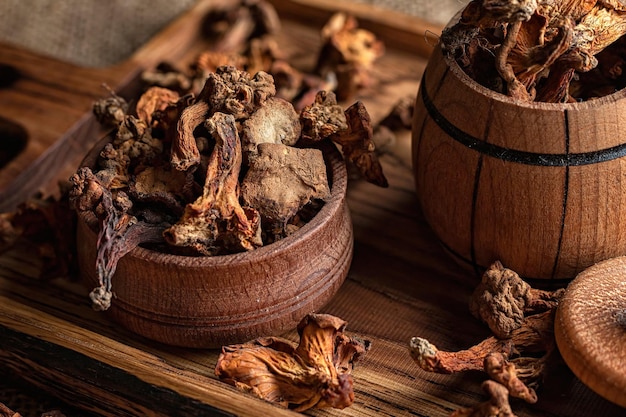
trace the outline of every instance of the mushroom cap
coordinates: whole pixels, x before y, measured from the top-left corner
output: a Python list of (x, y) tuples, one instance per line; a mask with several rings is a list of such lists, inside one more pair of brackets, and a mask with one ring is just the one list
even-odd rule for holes
[(598, 394), (622, 407), (626, 407), (626, 257), (617, 257), (594, 265), (580, 273), (568, 286), (558, 306), (555, 322), (555, 336), (558, 347), (565, 362), (579, 379)]

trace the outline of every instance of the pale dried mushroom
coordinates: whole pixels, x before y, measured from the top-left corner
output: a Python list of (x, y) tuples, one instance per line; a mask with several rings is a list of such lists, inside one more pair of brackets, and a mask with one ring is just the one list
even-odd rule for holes
[(385, 51), (384, 43), (377, 38), (375, 34), (358, 26), (357, 19), (352, 15), (345, 13), (335, 13), (322, 29), (321, 34), (323, 43), (314, 72), (326, 79), (331, 76), (336, 79), (337, 85), (335, 90), (338, 100), (343, 101), (353, 98), (360, 89), (371, 87), (373, 81), (370, 72), (375, 61), (383, 55)]
[(260, 338), (247, 343), (223, 347), (216, 366), (215, 373), (221, 380), (267, 401), (300, 412), (313, 408), (323, 408), (330, 407), (342, 409), (351, 405), (354, 399), (352, 371), (355, 365), (369, 349), (371, 343), (344, 334), (346, 322), (334, 316), (326, 314), (309, 314), (301, 320), (297, 328), (300, 340), (297, 346), (288, 340), (275, 337)]
[(283, 99), (272, 97), (262, 106), (247, 119), (242, 124), (242, 147), (244, 154), (244, 161), (254, 158), (257, 153), (257, 146), (262, 143), (272, 143), (293, 146), (299, 140), (301, 132), (301, 127), (299, 117), (292, 104)]
[(306, 205), (315, 199), (324, 200), (330, 196), (330, 191), (325, 164), (322, 153), (319, 149), (305, 148), (295, 148), (280, 144), (262, 143), (258, 147), (258, 155), (250, 161), (250, 166), (241, 186), (241, 197), (244, 204), (257, 210), (272, 236), (272, 240), (285, 236), (287, 232), (286, 228), (291, 219)]

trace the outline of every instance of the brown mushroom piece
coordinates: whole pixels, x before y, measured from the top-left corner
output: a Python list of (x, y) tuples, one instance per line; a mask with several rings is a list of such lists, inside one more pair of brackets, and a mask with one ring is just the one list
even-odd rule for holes
[(126, 100), (118, 95), (112, 90), (105, 86), (109, 90), (110, 96), (106, 98), (95, 101), (92, 108), (93, 114), (98, 122), (105, 127), (117, 127), (122, 122), (128, 111), (129, 106)]
[(260, 338), (247, 343), (223, 347), (216, 366), (215, 373), (221, 380), (267, 401), (300, 412), (313, 408), (323, 408), (330, 407), (342, 409), (351, 405), (354, 399), (352, 371), (355, 365), (369, 349), (370, 343), (355, 337), (349, 337), (344, 333), (346, 322), (337, 317), (326, 314), (309, 314), (303, 318), (296, 328), (301, 339), (297, 346), (288, 340), (276, 337)]
[(487, 401), (481, 403), (473, 407), (463, 408), (456, 410), (450, 414), (450, 417), (517, 417), (513, 412), (509, 400), (509, 392), (505, 386), (493, 380), (486, 380), (481, 385), (481, 387), (486, 394), (490, 397)]
[(527, 317), (522, 326), (514, 331), (509, 339), (500, 339), (493, 336), (489, 337), (477, 344), (466, 349), (457, 351), (448, 351), (440, 350), (427, 340), (419, 337), (414, 337), (410, 340), (409, 347), (411, 356), (420, 368), (429, 372), (446, 374), (478, 370), (483, 370), (485, 358), (492, 353), (500, 353), (518, 367), (518, 374), (524, 382), (534, 382), (539, 378), (547, 359), (555, 349), (553, 330), (554, 322), (554, 311), (549, 311)]
[(283, 237), (288, 234), (287, 225), (292, 218), (306, 205), (314, 199), (324, 200), (330, 196), (330, 191), (323, 154), (320, 150), (311, 148), (296, 148), (281, 144), (261, 143), (258, 147), (258, 155), (250, 161), (250, 167), (241, 184), (241, 198), (244, 204), (258, 210), (265, 225), (270, 234), (272, 239)]
[(388, 187), (388, 182), (383, 172), (382, 166), (379, 161), (373, 137), (373, 129), (369, 113), (362, 102), (358, 101), (345, 110), (348, 129), (329, 135), (330, 139), (341, 145), (344, 156), (356, 166), (361, 174), (367, 181), (372, 183), (381, 187)]
[(75, 253), (73, 233), (71, 233), (75, 226), (75, 222), (68, 204), (66, 193), (62, 192), (61, 196), (57, 199), (50, 197), (45, 199), (39, 198), (33, 198), (22, 203), (13, 211), (0, 213), (0, 254), (11, 249), (19, 243), (23, 242), (36, 253), (43, 262), (43, 266), (40, 270), (40, 279), (47, 279), (66, 276), (72, 271)]
[(374, 83), (370, 73), (375, 61), (383, 55), (385, 51), (384, 44), (372, 32), (358, 27), (358, 22), (354, 16), (346, 13), (335, 13), (329, 20), (322, 30), (321, 36), (323, 43), (314, 72), (326, 79), (330, 76), (336, 77), (337, 82), (336, 93), (339, 100), (344, 101), (354, 97), (360, 89), (369, 87)]
[(193, 85), (191, 77), (176, 68), (167, 62), (162, 62), (156, 66), (156, 68), (143, 71), (141, 75), (141, 80), (147, 85), (160, 87), (175, 91), (183, 94), (189, 92)]
[(247, 119), (242, 124), (241, 133), (242, 149), (244, 156), (244, 163), (254, 158), (257, 153), (257, 146), (261, 143), (273, 143), (291, 146), (297, 142), (301, 133), (301, 127), (299, 117), (291, 103), (283, 99), (272, 97), (267, 100), (264, 105), (260, 107)]
[(495, 261), (483, 275), (481, 282), (476, 288), (470, 300), (470, 312), (476, 317), (485, 322), (496, 337), (503, 339), (511, 337), (512, 332), (522, 326), (526, 315), (549, 310), (555, 308), (564, 291), (560, 290), (551, 292), (533, 288), (527, 283), (514, 271), (504, 267), (501, 262)]
[(276, 92), (272, 76), (264, 72), (258, 72), (253, 76), (232, 66), (222, 66), (214, 73), (209, 74), (202, 91), (199, 95), (197, 101), (183, 110), (178, 123), (178, 134), (172, 143), (171, 162), (176, 169), (183, 171), (196, 168), (200, 161), (200, 157), (193, 131), (209, 117), (218, 112), (232, 115), (237, 122), (247, 118), (266, 102), (270, 98), (274, 96)]
[(596, 264), (583, 271), (569, 284), (557, 309), (555, 324), (555, 336), (557, 345), (565, 362), (580, 380), (601, 396), (621, 406), (626, 408), (626, 281), (624, 277), (626, 270), (626, 257), (617, 257)]
[(154, 86), (150, 88), (140, 96), (136, 106), (136, 111), (138, 118), (144, 122), (148, 126), (152, 125), (153, 114), (158, 111), (161, 112), (166, 110), (168, 106), (175, 105), (178, 101), (180, 97), (178, 93), (169, 89)]
[(19, 413), (11, 409), (4, 404), (0, 402), (0, 417), (21, 417), (23, 416)]
[(160, 223), (154, 224), (146, 222), (131, 214), (133, 204), (125, 193), (121, 191), (113, 192), (100, 184), (97, 178), (89, 168), (82, 168), (70, 179), (74, 186), (70, 192), (70, 202), (77, 211), (91, 211), (97, 214), (101, 225), (98, 233), (96, 250), (97, 254), (95, 267), (99, 285), (91, 291), (90, 296), (93, 308), (99, 312), (110, 308), (113, 296), (112, 287), (112, 279), (114, 275), (119, 261), (123, 256), (142, 243), (154, 243), (162, 241), (162, 232), (166, 226)]
[(273, 35), (279, 32), (281, 28), (281, 22), (275, 8), (270, 2), (263, 0), (242, 0), (232, 8), (221, 12), (226, 24), (221, 26), (227, 28), (220, 35), (219, 39), (214, 42), (213, 50), (225, 52), (240, 52), (247, 45), (250, 40), (267, 35)]
[(192, 249), (196, 254), (214, 255), (223, 250), (235, 252), (253, 249), (262, 245), (260, 234), (260, 220), (257, 211), (239, 204), (239, 177), (242, 161), (241, 144), (234, 116), (218, 112), (206, 121), (206, 127), (216, 142), (208, 164), (207, 173), (202, 195), (195, 201), (187, 205), (183, 215), (179, 221), (164, 231), (165, 240), (172, 245)]

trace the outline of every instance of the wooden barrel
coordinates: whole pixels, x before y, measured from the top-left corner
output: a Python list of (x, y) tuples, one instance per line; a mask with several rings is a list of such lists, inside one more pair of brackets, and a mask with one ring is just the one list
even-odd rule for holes
[(413, 124), (412, 154), (417, 192), (423, 213), (442, 244), (455, 259), (479, 273), (496, 259), (528, 279), (573, 279), (578, 272), (599, 261), (626, 254), (626, 94), (623, 90), (603, 98), (576, 103), (522, 103), (481, 86), (467, 76), (453, 59), (445, 56), (437, 46), (429, 61), (417, 96)]

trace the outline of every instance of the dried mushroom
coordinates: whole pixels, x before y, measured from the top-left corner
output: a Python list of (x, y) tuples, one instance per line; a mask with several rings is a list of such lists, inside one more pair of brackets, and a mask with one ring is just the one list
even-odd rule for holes
[(242, 207), (239, 202), (239, 177), (242, 155), (241, 146), (234, 116), (218, 112), (206, 121), (206, 125), (216, 143), (209, 162), (203, 193), (196, 201), (187, 205), (181, 219), (164, 232), (165, 240), (172, 245), (190, 248), (203, 255), (216, 255), (223, 249), (230, 251), (250, 250), (262, 245), (260, 233), (260, 219), (255, 209)]
[(283, 144), (289, 146), (293, 146), (299, 140), (301, 133), (301, 128), (299, 117), (292, 104), (283, 99), (272, 97), (262, 106), (247, 119), (242, 124), (242, 146), (245, 158), (246, 159), (254, 158), (257, 152), (257, 146), (262, 143), (268, 143)]
[(241, 185), (241, 194), (242, 200), (247, 206), (255, 208), (260, 214), (273, 240), (285, 236), (287, 232), (287, 225), (294, 216), (306, 205), (314, 199), (324, 200), (330, 196), (326, 167), (321, 150), (316, 149), (296, 148), (280, 144), (264, 143), (258, 145), (258, 155), (251, 160), (249, 169)]
[(119, 259), (142, 243), (162, 241), (162, 232), (166, 223), (160, 216), (152, 219), (146, 217), (142, 218), (139, 210), (138, 216), (133, 215), (133, 203), (123, 191), (113, 191), (103, 186), (89, 168), (85, 167), (80, 169), (70, 180), (74, 185), (70, 193), (70, 202), (76, 211), (89, 211), (95, 213), (101, 223), (100, 229), (98, 233), (97, 246), (96, 273), (100, 284), (89, 294), (94, 310), (106, 310), (110, 307), (113, 296), (112, 287), (112, 278), (116, 270)]
[(237, 120), (246, 119), (269, 99), (275, 95), (275, 88), (272, 77), (268, 73), (260, 72), (252, 76), (246, 72), (230, 66), (218, 67), (217, 72), (209, 74), (204, 87), (195, 103), (186, 108), (182, 113), (178, 125), (178, 134), (172, 145), (172, 165), (182, 171), (194, 168), (201, 161), (194, 134), (194, 130), (213, 114), (219, 112), (231, 115)]
[(490, 397), (489, 400), (482, 403), (474, 407), (471, 407), (459, 409), (450, 414), (450, 417), (516, 417), (512, 410), (509, 400), (509, 392), (505, 386), (492, 380), (486, 380), (481, 385), (481, 387), (486, 394)]
[(2, 403), (0, 403), (0, 417), (21, 417), (21, 414), (12, 410)]
[[(133, 108), (115, 94), (94, 104), (94, 112), (102, 122), (115, 127), (114, 139), (101, 150), (95, 166), (79, 170), (72, 179), (71, 203), (77, 212), (93, 212), (98, 220), (98, 278), (101, 285), (92, 293), (95, 309), (107, 309), (113, 296), (111, 280), (119, 258), (138, 245), (169, 253), (190, 256), (210, 256), (246, 251), (271, 243), (294, 232), (316, 215), (330, 194), (326, 168), (318, 141), (333, 141), (341, 145), (344, 156), (358, 167), (367, 180), (383, 186), (387, 184), (376, 156), (369, 116), (361, 102), (343, 112), (333, 91), (337, 86), (333, 76), (328, 77), (293, 67), (285, 58), (275, 36), (281, 25), (271, 3), (261, 0), (243, 0), (237, 4), (213, 9), (206, 19), (206, 35), (214, 40), (211, 49), (202, 52), (185, 72), (164, 62), (141, 75), (146, 87)], [(324, 33), (334, 26), (338, 33), (328, 33), (325, 39), (345, 49), (343, 53), (360, 89), (373, 61), (382, 53), (382, 44), (370, 33), (357, 28), (354, 18), (347, 18), (341, 28), (334, 25), (340, 20), (333, 20)]]
[(141, 96), (136, 106), (136, 112), (139, 119), (143, 121), (147, 125), (151, 125), (153, 121), (153, 114), (165, 111), (168, 107), (176, 104), (180, 98), (178, 93), (169, 89), (158, 87), (152, 87), (145, 91)]
[(122, 122), (128, 110), (128, 104), (125, 99), (119, 96), (113, 91), (109, 89), (110, 95), (108, 98), (97, 101), (94, 105), (93, 112), (96, 119), (101, 125), (108, 127), (115, 127)]
[(302, 133), (300, 143), (304, 145), (312, 144), (327, 138), (334, 134), (347, 130), (348, 126), (345, 114), (343, 108), (337, 103), (336, 94), (323, 90), (316, 93), (314, 102), (303, 109), (300, 114), (300, 119), (302, 127)]
[[(539, 385), (545, 375), (547, 366), (556, 349), (554, 334), (554, 319), (559, 299), (563, 294), (563, 290), (557, 290), (553, 292), (541, 291), (530, 288), (515, 272), (503, 267), (500, 262), (495, 262), (484, 275), (481, 283), (475, 291), (471, 303), (471, 310), (477, 317), (486, 322), (495, 334), (470, 348), (458, 351), (446, 351), (440, 350), (427, 340), (419, 337), (412, 338), (409, 344), (410, 354), (419, 367), (426, 371), (448, 374), (474, 370), (484, 370), (492, 380), (483, 385), (492, 398), (487, 402), (471, 408), (458, 411), (454, 416), (466, 416), (512, 415), (508, 401), (509, 396), (519, 398), (529, 403), (535, 403), (537, 398), (534, 388)], [(496, 410), (502, 414), (489, 414), (488, 410)]]
[(601, 52), (626, 34), (626, 6), (620, 1), (588, 1), (584, 0), (570, 1), (556, 0), (540, 1), (509, 1), (474, 0), (465, 7), (459, 22), (442, 33), (444, 47), (470, 76), (487, 87), (521, 100), (560, 102), (591, 98), (592, 91), (579, 83), (577, 74), (584, 74), (597, 66)]
[(297, 328), (300, 339), (298, 346), (285, 339), (274, 337), (260, 338), (247, 343), (223, 347), (216, 366), (215, 373), (221, 380), (267, 401), (300, 412), (313, 408), (321, 408), (330, 407), (342, 409), (351, 405), (354, 399), (352, 371), (355, 365), (370, 347), (370, 343), (344, 334), (346, 322), (334, 316), (323, 314), (309, 314), (301, 320)]
[(558, 301), (563, 294), (564, 290), (546, 291), (532, 288), (529, 284), (522, 280), (517, 273), (504, 267), (498, 260), (483, 274), (481, 282), (475, 290), (470, 302), (470, 312), (475, 316), (485, 322), (495, 336), (502, 339), (510, 337), (512, 332), (522, 326), (525, 318), (529, 313), (534, 314), (556, 308)]
[(67, 233), (75, 228), (75, 222), (68, 205), (66, 192), (62, 192), (61, 197), (57, 200), (51, 197), (45, 199), (41, 198), (34, 198), (19, 205), (15, 210), (10, 212), (0, 213), (0, 254), (11, 249), (19, 243), (23, 243), (32, 247), (34, 251), (43, 262), (40, 279), (49, 279), (67, 275), (73, 268), (75, 253), (73, 246), (73, 233)]

